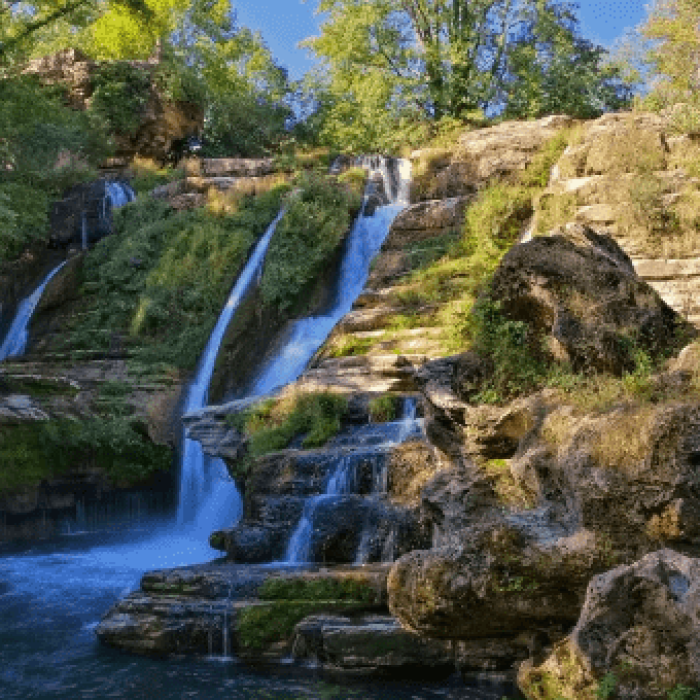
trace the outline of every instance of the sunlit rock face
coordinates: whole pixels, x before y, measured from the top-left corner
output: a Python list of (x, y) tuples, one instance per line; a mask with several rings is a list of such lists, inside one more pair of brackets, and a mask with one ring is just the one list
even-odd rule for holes
[(553, 700), (558, 697), (591, 700), (601, 696), (602, 689), (613, 679), (616, 697), (648, 699), (662, 697), (680, 686), (695, 687), (700, 677), (698, 602), (700, 579), (700, 560), (689, 558), (671, 550), (659, 550), (628, 566), (621, 566), (591, 579), (579, 620), (569, 636), (556, 645), (551, 655), (540, 663), (526, 662), (519, 671), (519, 684), (532, 700)]

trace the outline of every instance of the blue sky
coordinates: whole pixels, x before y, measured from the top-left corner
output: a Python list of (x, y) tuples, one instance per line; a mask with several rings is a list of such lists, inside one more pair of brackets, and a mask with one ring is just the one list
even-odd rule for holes
[[(300, 0), (232, 0), (241, 24), (260, 31), (279, 62), (291, 71), (292, 77), (298, 78), (313, 65), (306, 50), (298, 48), (298, 43), (305, 38), (318, 32), (318, 19), (314, 16), (315, 0), (309, 0), (305, 3)], [(580, 14), (584, 36), (608, 47), (629, 27), (636, 25), (644, 18), (646, 0), (579, 0)]]

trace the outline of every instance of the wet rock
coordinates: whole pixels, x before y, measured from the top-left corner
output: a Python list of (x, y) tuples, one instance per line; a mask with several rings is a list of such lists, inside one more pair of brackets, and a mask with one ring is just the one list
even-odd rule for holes
[(226, 553), (230, 560), (241, 563), (263, 563), (268, 561), (280, 559), (284, 553), (285, 531), (276, 531), (271, 528), (240, 525), (232, 528), (216, 531), (211, 534), (209, 541), (212, 548)]
[(346, 617), (326, 617), (317, 616), (303, 620), (296, 628), (293, 648), (296, 657), (300, 659), (312, 659), (320, 661), (324, 672), (339, 678), (357, 678), (394, 676), (418, 678), (433, 677), (446, 677), (454, 672), (454, 659), (449, 645), (442, 642), (423, 638), (402, 628), (396, 620), (388, 616), (367, 616), (352, 620)]
[(531, 700), (593, 700), (601, 695), (598, 690), (604, 677), (611, 673), (615, 683), (615, 697), (642, 700), (666, 697), (666, 692), (678, 686), (696, 687), (700, 680), (700, 627), (698, 623), (698, 607), (700, 600), (700, 560), (688, 558), (670, 549), (649, 554), (631, 566), (622, 566), (595, 577), (590, 583), (578, 623), (569, 637), (558, 645), (546, 661), (539, 665), (527, 662), (521, 667), (518, 679), (520, 686)]

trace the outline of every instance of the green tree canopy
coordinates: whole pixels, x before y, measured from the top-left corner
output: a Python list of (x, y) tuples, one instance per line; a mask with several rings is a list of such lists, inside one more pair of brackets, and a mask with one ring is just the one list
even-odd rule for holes
[(329, 103), (325, 131), (330, 139), (355, 145), (353, 137), (388, 131), (400, 117), (421, 114), (437, 119), (446, 116), (462, 118), (479, 109), (491, 115), (532, 116), (563, 110), (582, 117), (620, 106), (629, 93), (613, 68), (604, 68), (605, 51), (582, 39), (573, 5), (561, 0), (319, 0), (318, 11), (325, 14), (321, 34), (305, 42), (323, 62)]

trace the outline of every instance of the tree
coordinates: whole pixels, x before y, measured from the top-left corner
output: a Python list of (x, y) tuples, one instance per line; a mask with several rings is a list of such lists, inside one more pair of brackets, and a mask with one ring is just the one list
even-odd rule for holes
[(667, 91), (676, 99), (681, 100), (691, 98), (700, 88), (700, 0), (657, 0), (650, 9), (646, 22), (641, 26), (641, 34), (651, 42), (647, 58), (657, 79), (657, 87)]
[[(604, 68), (605, 51), (582, 40), (573, 6), (561, 0), (319, 0), (318, 11), (325, 14), (321, 35), (305, 42), (323, 62), (325, 71), (331, 76), (327, 87), (336, 97), (337, 107), (331, 116), (328, 131), (340, 136), (339, 123), (359, 133), (375, 130), (403, 116), (420, 113), (436, 120), (444, 116), (462, 118), (479, 109), (491, 115), (506, 113), (513, 116), (534, 116), (556, 108), (569, 108), (578, 114), (596, 113), (618, 106), (628, 93), (613, 68)], [(556, 96), (565, 88), (568, 98), (559, 101)]]

